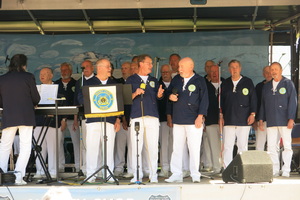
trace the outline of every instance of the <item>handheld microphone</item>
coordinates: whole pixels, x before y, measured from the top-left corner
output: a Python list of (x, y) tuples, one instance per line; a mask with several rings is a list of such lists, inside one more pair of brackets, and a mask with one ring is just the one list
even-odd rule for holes
[(139, 122), (135, 122), (135, 130), (137, 133), (140, 129), (140, 123)]
[[(144, 90), (146, 89), (146, 84), (145, 83), (141, 83), (140, 86), (141, 89)], [(141, 98), (143, 99), (143, 94), (141, 94)]]

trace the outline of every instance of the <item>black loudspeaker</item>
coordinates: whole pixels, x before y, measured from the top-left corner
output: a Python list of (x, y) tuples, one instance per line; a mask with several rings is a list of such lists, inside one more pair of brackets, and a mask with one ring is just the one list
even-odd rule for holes
[(225, 183), (232, 182), (246, 183), (267, 182), (273, 182), (273, 164), (270, 157), (267, 152), (263, 151), (250, 150), (252, 151), (247, 151), (237, 154), (233, 160), (223, 172), (222, 174), (222, 178)]

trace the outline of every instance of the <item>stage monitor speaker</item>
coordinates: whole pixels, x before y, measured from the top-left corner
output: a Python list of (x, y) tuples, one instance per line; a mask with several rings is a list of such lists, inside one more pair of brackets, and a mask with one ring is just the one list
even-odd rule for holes
[(207, 0), (190, 0), (190, 4), (195, 5), (205, 5), (207, 2)]
[(233, 160), (223, 172), (222, 174), (222, 178), (225, 183), (232, 182), (246, 183), (267, 182), (273, 182), (273, 165), (270, 157), (268, 153), (264, 151), (250, 150), (252, 151), (247, 151), (237, 154)]

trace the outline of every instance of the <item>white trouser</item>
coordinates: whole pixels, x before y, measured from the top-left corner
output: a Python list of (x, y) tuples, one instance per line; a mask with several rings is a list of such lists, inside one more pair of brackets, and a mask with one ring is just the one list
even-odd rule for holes
[(74, 155), (74, 159), (76, 171), (79, 171), (80, 167), (80, 136), (80, 132), (78, 127), (76, 130), (73, 130), (73, 126), (74, 120), (69, 120), (68, 118), (67, 122), (67, 126), (70, 133), (71, 139), (72, 139)]
[(248, 149), (248, 142), (249, 134), (251, 127), (249, 126), (224, 126), (223, 131), (224, 137), (224, 141), (223, 160), (224, 169), (225, 168), (229, 165), (233, 158), (233, 150), (236, 138), (237, 140), (238, 153), (249, 150)]
[(209, 147), (211, 154), (207, 156), (209, 156), (212, 163), (213, 170), (218, 171), (222, 170), (221, 169), (220, 156), (221, 158), (221, 149), (220, 132), (219, 125), (217, 124), (212, 125), (206, 126), (206, 131)]
[[(99, 155), (99, 149), (104, 147), (104, 122), (94, 122), (92, 123), (87, 123), (86, 126), (87, 130), (86, 141), (87, 144), (86, 149), (86, 165), (87, 177), (93, 174), (99, 168), (98, 164), (99, 162), (105, 155)], [(114, 125), (110, 123), (106, 123), (107, 146), (107, 157), (106, 155), (107, 160), (107, 165), (111, 172), (114, 168), (114, 152), (115, 134)], [(109, 175), (108, 172), (107, 175)]]
[(7, 171), (9, 155), (12, 148), (12, 146), (16, 132), (19, 128), (20, 146), (20, 153), (16, 163), (15, 171), (21, 172), (21, 177), (24, 177), (26, 173), (26, 168), (31, 153), (32, 141), (32, 134), (33, 126), (16, 126), (14, 127), (9, 127), (2, 130), (2, 134), (0, 146), (0, 156), (1, 154), (0, 163), (0, 168), (6, 173)]
[(86, 119), (82, 119), (84, 120), (81, 120), (81, 129), (80, 140), (81, 150), (80, 155), (82, 159), (80, 164), (81, 168), (80, 168), (85, 175), (86, 173)]
[(211, 150), (209, 146), (208, 136), (207, 135), (206, 131), (203, 131), (201, 147), (201, 152), (200, 159), (202, 162), (204, 166), (204, 167), (208, 167), (211, 168), (213, 164), (212, 163), (211, 154)]
[[(131, 120), (130, 134), (132, 149), (132, 168), (134, 173), (134, 177), (137, 178), (136, 174), (137, 170), (137, 155), (139, 155), (139, 170), (140, 180), (143, 176), (142, 168), (143, 170), (142, 161), (142, 150), (144, 146), (145, 152), (144, 154), (148, 160), (149, 176), (150, 180), (153, 178), (157, 178), (158, 155), (158, 150), (159, 128), (159, 122), (158, 118), (146, 116), (146, 117), (135, 118)], [(135, 128), (135, 122), (139, 122), (140, 126), (138, 137), (138, 153), (137, 150), (137, 138)]]
[(116, 133), (115, 146), (115, 169), (113, 170), (123, 172), (125, 163), (125, 159), (126, 147), (127, 145), (127, 172), (129, 173), (133, 173), (131, 166), (131, 156), (132, 156), (130, 140), (130, 127), (128, 127), (128, 130), (124, 130), (122, 126), (121, 127), (120, 131)]
[(14, 142), (13, 141), (14, 151), (14, 155), (19, 155), (20, 151), (20, 142), (19, 135), (15, 135)]
[[(49, 127), (44, 139), (43, 143), (41, 145), (42, 138), (45, 133), (46, 127), (44, 129), (42, 134), (41, 135), (39, 141), (38, 139), (42, 128), (41, 126), (37, 126), (34, 130), (34, 136), (37, 142), (37, 145), (39, 145), (42, 147), (41, 154), (45, 162), (46, 162), (46, 158), (48, 157), (48, 170), (51, 175), (56, 175), (56, 129), (52, 127)], [(45, 173), (41, 165), (41, 163), (38, 157), (36, 159), (36, 168), (37, 172), (36, 173), (41, 175), (45, 174)], [(59, 142), (62, 136), (62, 133), (59, 129), (58, 132), (58, 140)], [(62, 164), (60, 162), (59, 164), (59, 168), (63, 168)]]
[(279, 160), (278, 153), (279, 151), (278, 144), (281, 136), (282, 139), (284, 150), (282, 153), (282, 159), (284, 164), (282, 167), (282, 171), (285, 172), (289, 173), (290, 171), (290, 167), (293, 153), (291, 145), (291, 133), (292, 129), (288, 129), (287, 127), (279, 126), (277, 127), (268, 127), (267, 129), (267, 133), (268, 151), (272, 160), (273, 164), (273, 173), (279, 173)]
[(267, 129), (266, 122), (263, 122), (264, 131), (261, 131), (259, 127), (257, 129), (255, 132), (256, 134), (256, 150), (264, 151), (265, 149), (265, 144), (267, 141)]
[(160, 122), (160, 139), (159, 137), (160, 145), (160, 162), (162, 170), (168, 172), (170, 169), (170, 162), (173, 149), (173, 137), (172, 128), (167, 125), (167, 122)]
[(185, 143), (187, 143), (189, 154), (189, 158), (190, 174), (193, 179), (200, 179), (199, 165), (200, 161), (200, 149), (203, 131), (203, 126), (200, 128), (196, 128), (195, 125), (182, 125), (174, 124), (173, 129), (173, 151), (171, 159), (171, 172), (174, 174), (171, 176), (174, 176), (178, 178), (182, 178), (182, 163)]

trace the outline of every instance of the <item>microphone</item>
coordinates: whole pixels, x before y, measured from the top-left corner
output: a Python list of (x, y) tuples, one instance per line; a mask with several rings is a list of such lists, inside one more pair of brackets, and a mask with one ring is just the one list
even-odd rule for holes
[[(145, 83), (141, 83), (140, 86), (141, 89), (144, 90), (146, 89), (146, 84)], [(141, 98), (143, 99), (143, 94), (141, 94)]]
[(135, 122), (135, 130), (137, 133), (140, 129), (140, 123), (139, 122)]
[(223, 61), (222, 59), (221, 61), (219, 61), (217, 65), (220, 66)]

